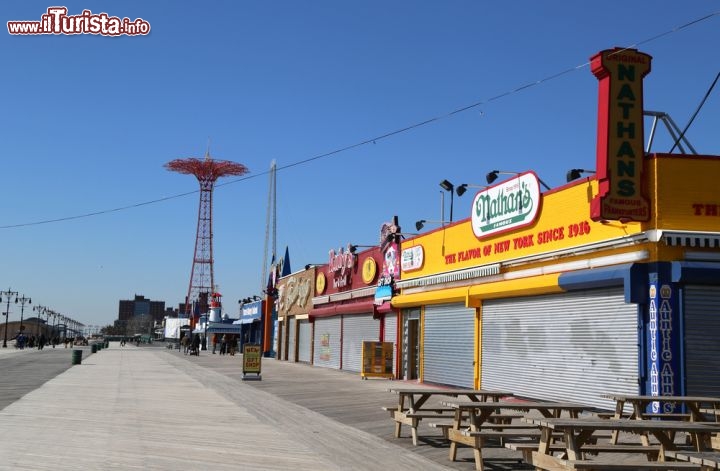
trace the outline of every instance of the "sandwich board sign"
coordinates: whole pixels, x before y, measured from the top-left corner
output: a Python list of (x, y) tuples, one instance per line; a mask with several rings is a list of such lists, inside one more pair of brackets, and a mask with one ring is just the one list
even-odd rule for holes
[[(243, 345), (243, 371), (242, 380), (253, 379), (261, 380), (261, 366), (262, 350), (259, 344), (247, 343)], [(253, 374), (256, 376), (248, 376), (248, 374)]]

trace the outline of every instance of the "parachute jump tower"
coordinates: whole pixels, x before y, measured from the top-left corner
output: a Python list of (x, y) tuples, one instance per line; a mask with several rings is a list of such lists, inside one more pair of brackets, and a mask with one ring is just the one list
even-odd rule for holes
[[(200, 187), (200, 199), (197, 224), (196, 240), (189, 286), (185, 303), (185, 313), (191, 320), (191, 327), (194, 328), (200, 314), (207, 311), (210, 295), (215, 296), (215, 287), (213, 270), (212, 225), (212, 197), (215, 183), (219, 178), (227, 176), (237, 176), (247, 174), (248, 170), (244, 165), (230, 161), (218, 160), (212, 160), (208, 151), (203, 159), (193, 158), (175, 159), (164, 165), (167, 170), (184, 174), (194, 175), (198, 180)], [(192, 308), (194, 302), (197, 307), (193, 312)]]

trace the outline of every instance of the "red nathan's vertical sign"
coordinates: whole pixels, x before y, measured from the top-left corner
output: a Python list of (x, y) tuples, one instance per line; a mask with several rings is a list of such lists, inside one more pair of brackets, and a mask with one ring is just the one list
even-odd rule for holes
[(643, 194), (643, 167), (644, 145), (643, 106), (643, 78), (651, 71), (651, 56), (633, 49), (616, 48), (611, 50), (602, 51), (591, 58), (591, 71), (599, 81), (599, 94), (596, 167), (599, 191), (591, 203), (591, 217), (594, 221), (607, 220), (646, 221), (650, 220), (650, 208), (648, 200)]

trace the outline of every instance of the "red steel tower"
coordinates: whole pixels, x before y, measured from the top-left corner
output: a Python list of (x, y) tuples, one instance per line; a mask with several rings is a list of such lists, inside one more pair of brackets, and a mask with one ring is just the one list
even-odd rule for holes
[[(176, 159), (165, 164), (165, 168), (175, 172), (194, 175), (198, 180), (200, 187), (200, 201), (198, 215), (196, 239), (189, 286), (185, 303), (185, 312), (191, 319), (191, 326), (194, 327), (200, 314), (208, 311), (209, 294), (215, 291), (213, 268), (212, 196), (215, 183), (221, 177), (247, 174), (248, 170), (244, 165), (229, 161), (213, 160), (207, 152), (204, 159), (192, 158)], [(197, 306), (195, 310), (190, 310), (194, 302)]]

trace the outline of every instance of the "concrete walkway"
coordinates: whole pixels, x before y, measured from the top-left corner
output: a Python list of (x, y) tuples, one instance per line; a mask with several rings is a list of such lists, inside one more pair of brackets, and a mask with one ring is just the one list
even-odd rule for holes
[[(368, 470), (372, 469), (417, 470), (468, 469), (465, 463), (443, 463), (376, 435), (346, 424), (263, 389), (273, 387), (272, 376), (288, 375), (313, 382), (313, 375), (333, 375), (354, 389), (385, 397), (385, 402), (372, 402), (373, 411), (396, 399), (385, 390), (387, 383), (360, 380), (356, 375), (265, 359), (263, 365), (263, 381), (240, 382), (241, 356), (217, 356), (202, 352), (200, 357), (187, 357), (176, 351), (158, 347), (119, 347), (118, 343), (111, 343), (109, 348), (83, 358), (81, 364), (73, 366), (0, 411), (0, 470), (26, 470), (201, 470)], [(385, 415), (378, 425), (392, 435), (392, 421)], [(337, 397), (342, 405), (342, 391), (330, 391), (329, 395)]]

